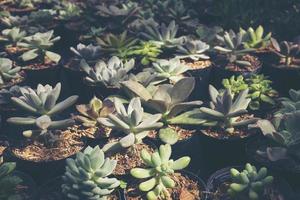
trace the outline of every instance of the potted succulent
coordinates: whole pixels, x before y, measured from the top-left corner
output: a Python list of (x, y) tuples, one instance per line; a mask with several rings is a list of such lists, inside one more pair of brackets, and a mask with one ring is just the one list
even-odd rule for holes
[(180, 158), (176, 160), (171, 159), (172, 150), (170, 144), (162, 145), (154, 152), (149, 152), (144, 149), (141, 153), (141, 158), (145, 164), (145, 168), (135, 168), (131, 169), (130, 174), (134, 177), (138, 179), (130, 182), (125, 190), (124, 199), (128, 200), (135, 199), (146, 199), (150, 200), (159, 199), (206, 199), (205, 191), (206, 187), (200, 179), (194, 175), (187, 173), (183, 171), (178, 171), (185, 168), (189, 165), (190, 161), (190, 157), (186, 156)]
[(192, 69), (187, 72), (191, 75), (189, 76), (195, 77), (196, 83), (196, 87), (194, 91), (194, 98), (205, 98), (208, 94), (208, 86), (210, 81), (210, 77), (211, 71), (213, 65), (211, 61), (209, 56), (205, 55), (205, 51), (206, 52), (209, 50), (210, 46), (204, 42), (200, 40), (191, 40), (191, 39), (186, 41), (184, 45), (176, 47), (178, 48), (176, 55), (176, 59), (177, 58), (181, 59), (181, 62), (185, 64), (191, 68)]
[[(11, 99), (18, 108), (24, 110), (24, 111), (20, 117), (12, 117), (7, 120), (9, 124), (18, 125), (20, 128), (13, 126), (6, 132), (10, 132), (10, 143), (9, 156), (11, 156), (13, 160), (17, 160), (23, 167), (23, 169), (30, 172), (35, 171), (36, 176), (49, 176), (53, 173), (44, 174), (44, 170), (53, 168), (57, 170), (54, 174), (59, 172), (62, 163), (64, 159), (71, 156), (81, 150), (85, 145), (80, 136), (80, 129), (76, 126), (74, 126), (75, 121), (72, 119), (63, 119), (63, 115), (58, 114), (64, 111), (76, 102), (78, 96), (72, 96), (58, 103), (57, 102), (62, 87), (59, 82), (56, 87), (39, 85), (36, 90), (29, 88), (20, 88), (22, 95), (18, 97), (12, 97)], [(21, 132), (24, 138), (19, 136)]]
[[(32, 179), (32, 178), (25, 174), (21, 172), (15, 170), (16, 166), (16, 162), (5, 162), (1, 161), (0, 166), (0, 187), (1, 185), (0, 193), (0, 198), (3, 199), (12, 199), (37, 200), (37, 194), (36, 185)], [(3, 159), (2, 157), (1, 160)]]
[(225, 32), (224, 35), (220, 36), (218, 34), (217, 38), (221, 44), (214, 47), (217, 53), (215, 62), (216, 70), (215, 74), (215, 78), (217, 82), (214, 84), (219, 84), (218, 82), (225, 78), (231, 77), (233, 75), (242, 75), (248, 78), (250, 75), (258, 73), (261, 69), (262, 64), (256, 56), (249, 54), (255, 51), (255, 49), (244, 46), (243, 43), (245, 40), (245, 33), (241, 31), (237, 33), (231, 30), (229, 32)]
[(113, 173), (116, 175), (127, 175), (130, 169), (138, 166), (142, 166), (143, 164), (140, 156), (140, 152), (142, 149), (146, 149), (152, 152), (154, 151), (155, 147), (152, 143), (144, 140), (148, 135), (150, 131), (162, 127), (163, 123), (157, 121), (159, 121), (161, 117), (161, 114), (157, 114), (153, 115), (151, 114), (145, 113), (143, 107), (142, 107), (140, 98), (135, 98), (131, 99), (126, 109), (124, 105), (121, 100), (115, 97), (113, 101), (116, 113), (111, 113), (105, 118), (98, 118), (98, 122), (109, 128), (114, 129), (111, 135), (111, 139), (103, 146), (103, 151), (113, 159), (117, 160), (119, 164)]
[(22, 41), (27, 34), (26, 31), (23, 30), (17, 27), (11, 27), (13, 28), (9, 28), (2, 30), (0, 37), (0, 42), (5, 45), (3, 50), (13, 59), (15, 59), (24, 49), (25, 48), (18, 47), (17, 44), (18, 42)]
[(15, 85), (22, 84), (22, 82), (24, 82), (26, 78), (26, 74), (22, 71), (21, 67), (15, 65), (15, 63), (11, 60), (7, 58), (1, 58), (0, 56), (0, 89), (8, 89), (13, 86)]
[(292, 192), (285, 189), (289, 187), (280, 178), (269, 175), (267, 168), (263, 167), (258, 169), (253, 165), (246, 163), (245, 168), (241, 167), (233, 167), (225, 168), (216, 172), (210, 177), (208, 181), (207, 188), (210, 194), (208, 199), (211, 200), (245, 200), (243, 199), (256, 200), (278, 199), (282, 198), (291, 199), (292, 195), (287, 192)]
[(44, 84), (49, 83), (53, 84), (57, 83), (57, 78), (59, 75), (59, 68), (58, 64), (61, 58), (60, 55), (50, 50), (53, 47), (54, 43), (58, 41), (61, 37), (53, 37), (54, 32), (52, 30), (47, 32), (42, 33), (38, 32), (33, 35), (25, 37), (22, 42), (18, 42), (17, 44), (19, 47), (26, 48), (26, 50), (20, 57), (20, 64), (26, 72), (28, 77), (27, 81), (29, 86), (34, 86), (38, 83)]
[[(56, 200), (75, 199), (88, 199), (103, 200), (101, 199), (114, 200), (121, 199), (119, 192), (117, 190), (121, 182), (118, 179), (109, 177), (112, 173), (116, 167), (117, 163), (115, 160), (110, 160), (109, 158), (105, 158), (104, 152), (97, 146), (93, 148), (88, 146), (83, 152), (78, 152), (75, 158), (67, 158), (66, 163), (65, 172), (63, 176), (52, 180), (40, 188), (40, 200), (49, 200), (55, 198)], [(74, 185), (78, 185), (77, 189), (73, 187)]]
[(98, 121), (99, 118), (103, 118), (108, 116), (109, 114), (114, 112), (115, 110), (113, 102), (108, 99), (106, 99), (102, 101), (96, 97), (94, 97), (90, 100), (89, 104), (86, 104), (76, 105), (76, 110), (80, 113), (76, 115), (75, 114), (73, 118), (78, 122), (82, 124), (82, 125), (85, 129), (86, 130), (82, 132), (82, 136), (87, 138), (87, 141), (88, 145), (95, 146), (94, 144), (101, 144), (102, 141), (110, 136), (111, 130), (111, 129), (106, 127), (100, 123)]
[(92, 67), (84, 60), (81, 61), (81, 69), (87, 74), (84, 78), (84, 83), (88, 86), (87, 91), (88, 93), (86, 97), (90, 99), (93, 95), (100, 96), (105, 98), (111, 95), (115, 95), (119, 93), (120, 85), (121, 81), (128, 79), (128, 72), (134, 68), (135, 63), (134, 59), (124, 62), (117, 57), (113, 56), (106, 62), (102, 60), (99, 61)]

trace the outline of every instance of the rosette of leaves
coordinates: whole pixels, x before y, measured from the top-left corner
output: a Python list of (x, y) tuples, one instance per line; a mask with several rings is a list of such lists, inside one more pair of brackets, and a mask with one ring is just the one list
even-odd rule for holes
[(289, 161), (294, 164), (299, 165), (300, 151), (300, 127), (299, 123), (300, 117), (300, 111), (296, 111), (294, 112), (285, 114), (284, 117), (274, 117), (271, 121), (267, 120), (259, 120), (257, 124), (260, 129), (265, 136), (271, 139), (275, 142), (275, 145), (270, 145), (264, 149), (257, 150), (257, 154), (267, 159), (272, 162), (283, 161)]
[(251, 63), (247, 61), (242, 60), (242, 57), (247, 54), (252, 52), (256, 50), (252, 48), (246, 48), (242, 45), (245, 40), (245, 33), (241, 32), (237, 33), (231, 30), (229, 32), (225, 32), (223, 36), (218, 35), (216, 36), (220, 44), (220, 46), (215, 46), (214, 49), (221, 54), (225, 55), (229, 63), (233, 63), (238, 65), (239, 66), (243, 67), (244, 66), (251, 66)]
[(10, 59), (6, 58), (0, 58), (0, 86), (4, 85), (9, 82), (10, 82), (14, 79), (20, 78), (21, 77), (20, 73), (21, 69), (21, 67), (15, 67), (14, 68), (13, 63)]
[(300, 68), (300, 45), (296, 43), (284, 41), (282, 41), (279, 45), (278, 41), (272, 38), (271, 41), (271, 43), (274, 49), (276, 49), (272, 51), (279, 57), (279, 63), (276, 63), (276, 67), (283, 68)]
[(142, 36), (148, 40), (152, 41), (163, 47), (170, 48), (175, 47), (184, 43), (186, 39), (184, 36), (178, 37), (177, 36), (178, 29), (178, 25), (176, 25), (175, 21), (172, 21), (167, 27), (167, 25), (163, 23), (157, 27), (157, 23), (153, 22), (144, 26), (145, 27), (145, 31), (141, 33)]
[(197, 26), (196, 32), (197, 38), (201, 40), (202, 41), (206, 42), (207, 44), (214, 45), (212, 44), (216, 43), (216, 39), (217, 35), (222, 33), (223, 31), (222, 27), (217, 26), (209, 27), (205, 25), (201, 24)]
[(121, 82), (128, 79), (128, 72), (134, 68), (135, 61), (132, 59), (127, 62), (124, 62), (114, 55), (113, 57), (111, 57), (107, 63), (101, 60), (99, 61), (92, 67), (84, 60), (82, 60), (80, 65), (83, 71), (86, 72), (87, 76), (86, 75), (85, 80), (88, 84), (93, 85), (103, 85), (106, 87), (120, 88), (120, 82)]
[(209, 56), (205, 55), (205, 52), (209, 50), (210, 46), (204, 42), (203, 42), (200, 40), (189, 40), (181, 46), (177, 46), (178, 50), (177, 51), (176, 58), (183, 59), (191, 59), (195, 61), (209, 59)]
[(200, 110), (203, 113), (202, 118), (205, 122), (200, 125), (205, 126), (212, 127), (223, 130), (228, 134), (234, 134), (235, 128), (242, 127), (246, 127), (257, 122), (258, 118), (251, 117), (246, 119), (240, 118), (244, 115), (248, 113), (247, 108), (251, 100), (248, 96), (248, 89), (241, 91), (237, 96), (235, 100), (233, 100), (233, 95), (230, 90), (231, 89), (226, 89), (225, 92), (220, 93), (218, 90), (211, 85), (209, 85), (209, 92), (211, 100), (210, 104), (210, 108), (205, 107), (201, 107)]
[(124, 59), (128, 58), (130, 54), (130, 50), (138, 41), (138, 40), (131, 37), (128, 37), (127, 32), (128, 31), (125, 31), (119, 35), (115, 35), (111, 33), (108, 34), (101, 38), (98, 37), (96, 40), (97, 40), (97, 44), (100, 45), (100, 46), (104, 52), (111, 56), (116, 56), (121, 58)]
[(0, 42), (1, 42), (5, 43), (7, 47), (14, 46), (16, 46), (18, 42), (22, 41), (25, 37), (26, 35), (26, 31), (24, 31), (17, 27), (15, 27), (8, 29), (4, 29), (1, 33), (0, 38)]
[(137, 97), (130, 100), (127, 110), (121, 100), (115, 97), (113, 101), (114, 101), (114, 106), (117, 113), (111, 113), (105, 118), (98, 118), (98, 122), (102, 124), (107, 127), (121, 131), (127, 135), (119, 141), (115, 142), (109, 143), (103, 147), (104, 152), (110, 151), (114, 151), (121, 148), (127, 148), (137, 143), (142, 142), (143, 138), (147, 137), (149, 131), (162, 127), (162, 123), (158, 122), (162, 116), (161, 114), (153, 114), (155, 115), (145, 113), (143, 108), (141, 104), (140, 98)]
[(117, 161), (106, 158), (103, 151), (97, 146), (93, 148), (89, 146), (82, 152), (78, 152), (75, 159), (69, 157), (66, 161), (66, 170), (62, 178), (63, 178), (62, 191), (68, 199), (81, 199), (106, 200), (111, 193), (120, 185), (120, 181), (115, 178), (109, 178), (109, 175), (111, 175), (117, 165)]
[(14, 162), (7, 162), (3, 163), (0, 163), (0, 199), (6, 199), (8, 200), (13, 199), (19, 199), (23, 198), (21, 196), (17, 194), (17, 186), (20, 185), (23, 181), (21, 178), (15, 175), (13, 175), (13, 173), (16, 167), (16, 163)]
[(274, 178), (272, 176), (268, 176), (268, 173), (267, 168), (263, 167), (258, 170), (257, 169), (256, 167), (248, 163), (245, 165), (245, 169), (241, 172), (234, 168), (230, 168), (230, 173), (232, 181), (227, 191), (230, 196), (235, 199), (244, 199), (255, 200), (262, 199), (265, 189), (272, 183)]
[[(54, 21), (57, 14), (56, 10), (52, 9), (41, 9), (30, 13), (30, 15), (28, 17), (29, 20), (31, 25), (34, 26), (38, 26), (46, 27), (53, 24), (49, 24), (49, 21)], [(47, 32), (47, 29), (46, 30)]]
[(264, 36), (264, 29), (260, 24), (255, 30), (251, 27), (248, 28), (247, 31), (241, 28), (240, 31), (244, 33), (245, 33), (245, 39), (243, 44), (245, 48), (251, 48), (258, 49), (267, 47), (267, 46), (270, 42), (270, 41), (272, 34), (271, 32)]
[[(171, 177), (176, 171), (181, 170), (185, 168), (189, 165), (191, 159), (188, 156), (182, 157), (174, 161), (174, 160), (170, 159), (172, 152), (171, 146), (168, 144), (164, 145), (161, 145), (154, 153), (150, 153), (146, 150), (142, 150), (141, 157), (143, 161), (146, 166), (145, 168), (133, 168), (130, 172), (133, 177), (144, 180), (139, 185), (139, 190), (143, 192), (147, 192), (147, 200), (166, 199), (170, 199), (171, 195), (168, 189), (176, 188), (176, 183)], [(149, 179), (145, 181), (144, 179)]]
[(12, 97), (11, 99), (14, 104), (19, 108), (37, 116), (46, 115), (50, 116), (57, 115), (71, 106), (78, 100), (78, 96), (74, 95), (69, 97), (63, 101), (56, 103), (60, 95), (61, 89), (61, 85), (59, 82), (54, 88), (49, 85), (42, 86), (44, 85), (39, 84), (36, 89), (21, 87), (20, 91), (22, 95), (18, 97)]
[(85, 45), (81, 43), (80, 43), (76, 46), (76, 50), (74, 47), (70, 47), (71, 52), (75, 55), (76, 58), (75, 59), (79, 61), (82, 59), (84, 59), (87, 63), (94, 62), (100, 58), (102, 52), (100, 51), (102, 50), (100, 46), (94, 46), (93, 44)]
[[(166, 84), (160, 85), (150, 91), (138, 82), (130, 81), (126, 81), (122, 83), (123, 87), (127, 90), (130, 91), (131, 95), (140, 97), (145, 105), (155, 112), (160, 113), (162, 116), (161, 120), (165, 126), (172, 125), (201, 125), (204, 121), (198, 116), (202, 113), (197, 109), (192, 110), (193, 108), (201, 105), (203, 103), (201, 101), (197, 101), (185, 102), (188, 98), (193, 90), (195, 83), (194, 78), (184, 78), (179, 81), (174, 85)], [(178, 133), (174, 131), (170, 128), (165, 128), (160, 130), (159, 135), (160, 139), (166, 143), (174, 144), (178, 139)]]
[(143, 70), (151, 72), (155, 74), (156, 74), (158, 81), (157, 79), (156, 84), (168, 80), (172, 83), (176, 83), (177, 82), (185, 76), (183, 74), (189, 70), (190, 70), (190, 67), (189, 67), (183, 63), (182, 64), (179, 58), (173, 58), (168, 60), (166, 59), (160, 59), (154, 62), (153, 61), (152, 68), (147, 68)]
[(137, 45), (132, 48), (131, 49), (129, 54), (141, 57), (141, 64), (144, 65), (148, 65), (153, 62), (157, 61), (157, 57), (162, 53), (161, 46), (157, 44), (150, 41), (146, 41), (148, 42), (142, 42), (138, 45)]
[(106, 28), (101, 26), (96, 26), (98, 27), (92, 26), (91, 26), (88, 32), (85, 33), (80, 36), (79, 40), (84, 41), (96, 41), (96, 38), (98, 38), (102, 36), (106, 30)]
[(236, 76), (232, 76), (228, 79), (223, 79), (222, 82), (224, 88), (229, 89), (234, 96), (244, 90), (248, 89), (249, 87), (248, 83), (246, 81), (243, 76), (239, 76), (235, 77)]
[(67, 21), (75, 19), (81, 16), (81, 15), (83, 11), (81, 9), (76, 3), (68, 2), (63, 1), (59, 6), (57, 9), (58, 11), (58, 18), (62, 20)]
[(289, 89), (289, 97), (285, 97), (279, 98), (280, 104), (281, 102), (281, 108), (274, 114), (279, 117), (284, 115), (290, 113), (300, 110), (300, 90), (296, 91), (298, 90), (291, 89), (290, 91)]
[(21, 55), (21, 59), (26, 62), (29, 61), (39, 58), (45, 63), (46, 60), (53, 61), (51, 62), (57, 63), (59, 62), (61, 57), (60, 55), (49, 50), (49, 49), (53, 47), (54, 43), (61, 39), (59, 38), (61, 37), (54, 37), (53, 35), (54, 31), (53, 30), (43, 33), (36, 33), (33, 35), (24, 38), (23, 42), (18, 42), (17, 46), (22, 47), (29, 49)]

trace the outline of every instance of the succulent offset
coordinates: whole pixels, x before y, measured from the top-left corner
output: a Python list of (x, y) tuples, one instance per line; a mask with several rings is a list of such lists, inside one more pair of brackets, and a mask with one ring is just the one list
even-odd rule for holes
[(166, 199), (170, 199), (171, 195), (168, 189), (176, 187), (176, 183), (171, 177), (177, 170), (181, 170), (188, 166), (190, 162), (190, 157), (185, 156), (178, 159), (174, 161), (174, 160), (170, 159), (172, 152), (171, 146), (169, 144), (161, 145), (155, 152), (151, 154), (145, 150), (142, 150), (141, 157), (143, 161), (147, 168), (133, 168), (130, 172), (133, 177), (140, 179), (149, 179), (144, 181), (139, 184), (139, 190), (143, 192), (147, 192), (147, 200)]
[(0, 85), (5, 85), (5, 83), (9, 82), (14, 79), (22, 77), (21, 76), (19, 72), (21, 71), (21, 67), (15, 67), (14, 68), (13, 63), (10, 59), (6, 58), (0, 58)]
[(16, 163), (12, 162), (6, 162), (4, 163), (0, 163), (0, 199), (21, 199), (22, 197), (18, 194), (17, 193), (17, 186), (20, 185), (23, 181), (21, 178), (17, 176), (12, 174), (14, 171), (16, 167)]
[(245, 48), (256, 48), (254, 49), (265, 48), (270, 42), (270, 41), (272, 34), (271, 32), (264, 36), (264, 29), (260, 24), (255, 30), (251, 27), (249, 27), (247, 31), (243, 29), (239, 30), (245, 34), (245, 39), (243, 44)]
[(75, 159), (69, 158), (66, 161), (66, 170), (63, 177), (62, 191), (68, 199), (78, 200), (82, 199), (91, 200), (106, 200), (109, 195), (120, 185), (120, 181), (115, 178), (109, 178), (108, 176), (112, 174), (117, 164), (117, 161), (106, 158), (103, 151), (97, 146), (93, 148), (89, 146), (82, 152), (78, 152)]
[(141, 58), (141, 62), (143, 65), (147, 65), (151, 63), (152, 62), (156, 61), (158, 56), (162, 53), (161, 48), (161, 46), (157, 44), (150, 41), (148, 42), (142, 42), (138, 45), (135, 46), (131, 49), (129, 54), (132, 55), (140, 56)]
[(54, 37), (54, 34), (53, 36), (54, 31), (53, 30), (46, 32), (42, 33), (38, 32), (33, 35), (25, 37), (22, 42), (18, 42), (17, 45), (20, 47), (26, 48), (28, 50), (21, 55), (21, 59), (26, 62), (29, 61), (33, 60), (37, 58), (41, 58), (43, 61), (48, 60), (53, 61), (51, 62), (57, 63), (59, 62), (61, 57), (60, 55), (49, 50), (52, 46), (53, 47), (54, 43), (60, 40), (60, 36)]
[(204, 115), (200, 117), (207, 121), (201, 125), (206, 126), (219, 128), (229, 134), (234, 134), (235, 128), (240, 127), (246, 127), (251, 124), (253, 124), (259, 119), (252, 117), (244, 119), (240, 117), (248, 113), (247, 108), (251, 100), (248, 96), (248, 89), (241, 91), (238, 95), (234, 101), (233, 99), (233, 95), (230, 90), (231, 89), (227, 89), (222, 93), (218, 92), (211, 84), (209, 90), (211, 100), (210, 104), (210, 108), (205, 107), (201, 107), (200, 110)]
[(203, 42), (200, 40), (188, 40), (187, 42), (182, 45), (177, 47), (178, 48), (176, 56), (176, 58), (183, 59), (187, 59), (187, 58), (191, 59), (195, 61), (200, 60), (204, 60), (209, 59), (209, 56), (205, 55), (205, 52), (209, 50), (210, 46), (204, 42)]
[(227, 192), (232, 198), (243, 199), (255, 200), (262, 199), (264, 193), (264, 189), (270, 185), (273, 181), (274, 178), (272, 176), (268, 176), (268, 173), (267, 168), (263, 167), (258, 170), (257, 171), (256, 167), (248, 163), (245, 165), (245, 169), (241, 172), (234, 168), (230, 169), (230, 172), (232, 181)]
[(85, 80), (88, 84), (93, 85), (103, 85), (106, 87), (120, 88), (120, 82), (124, 81), (124, 80), (128, 79), (128, 72), (134, 68), (135, 61), (132, 58), (129, 62), (124, 62), (117, 57), (115, 56), (114, 56), (110, 58), (108, 62), (105, 62), (101, 60), (96, 63), (93, 67), (90, 67), (88, 63), (84, 60), (81, 61), (81, 67), (84, 72), (86, 72), (87, 76), (86, 75)]

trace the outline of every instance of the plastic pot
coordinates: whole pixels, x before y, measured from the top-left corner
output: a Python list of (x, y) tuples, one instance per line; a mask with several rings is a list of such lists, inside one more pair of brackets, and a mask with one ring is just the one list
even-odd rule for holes
[[(184, 170), (180, 170), (179, 172), (183, 175), (194, 181), (198, 183), (198, 187), (202, 193), (203, 194), (203, 198), (200, 199), (202, 200), (206, 200), (207, 198), (207, 193), (206, 195), (207, 188), (205, 182), (199, 177), (195, 174), (191, 172)], [(122, 198), (121, 200), (127, 200), (126, 191), (125, 191), (126, 189), (121, 192)]]
[[(233, 200), (227, 195), (225, 195), (221, 197), (215, 197), (212, 195), (216, 192), (217, 188), (225, 182), (231, 182), (230, 168), (234, 168), (240, 170), (244, 169), (244, 167), (242, 166), (234, 166), (232, 167), (228, 167), (217, 171), (212, 175), (209, 178), (207, 182), (207, 190), (209, 194), (207, 199), (210, 200)], [(290, 200), (296, 200), (294, 195), (293, 192), (288, 184), (283, 180), (276, 177), (275, 177), (272, 188), (278, 192), (278, 200), (281, 195), (283, 199)]]
[[(62, 194), (61, 190), (61, 186), (63, 182), (62, 178), (61, 176), (53, 179), (52, 179), (44, 184), (40, 187), (39, 188), (39, 194), (40, 200), (64, 200), (67, 198)], [(118, 199), (121, 199), (121, 195), (119, 191), (117, 189), (116, 192)]]

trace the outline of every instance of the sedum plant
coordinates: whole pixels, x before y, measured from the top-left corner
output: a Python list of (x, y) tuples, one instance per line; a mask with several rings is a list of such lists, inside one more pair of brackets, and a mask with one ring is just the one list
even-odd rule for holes
[(61, 102), (57, 103), (57, 101), (60, 95), (61, 89), (61, 83), (59, 83), (53, 88), (52, 86), (48, 85), (44, 86), (40, 84), (38, 85), (36, 90), (29, 88), (21, 87), (20, 90), (21, 94), (22, 92), (22, 96), (18, 97), (12, 97), (11, 99), (14, 104), (21, 109), (22, 109), (37, 116), (45, 115), (52, 116), (62, 112), (63, 111), (74, 104), (77, 101), (78, 97), (76, 95), (68, 97), (68, 98)]
[(21, 55), (21, 59), (26, 62), (29, 61), (39, 58), (45, 63), (46, 60), (53, 61), (51, 62), (58, 63), (60, 60), (60, 55), (49, 50), (52, 46), (53, 47), (54, 43), (61, 39), (59, 38), (61, 37), (53, 37), (53, 35), (54, 31), (53, 30), (43, 33), (38, 32), (33, 35), (25, 37), (23, 42), (19, 42), (17, 45), (24, 48), (29, 49)]
[(84, 72), (86, 72), (87, 76), (86, 75), (85, 80), (88, 84), (93, 85), (103, 85), (106, 87), (112, 87), (119, 88), (120, 86), (120, 82), (124, 80), (128, 79), (128, 72), (134, 68), (135, 61), (132, 59), (127, 62), (124, 62), (114, 55), (113, 57), (111, 57), (107, 63), (101, 60), (96, 63), (94, 67), (90, 67), (88, 63), (84, 60), (81, 61), (81, 67)]
[[(172, 152), (171, 146), (168, 144), (164, 145), (161, 145), (155, 152), (151, 154), (146, 150), (142, 150), (141, 155), (143, 161), (147, 168), (133, 168), (130, 172), (132, 176), (139, 179), (143, 179), (143, 181), (139, 185), (139, 190), (143, 192), (147, 192), (147, 200), (166, 199), (170, 199), (171, 195), (168, 189), (176, 188), (176, 182), (172, 179), (172, 175), (178, 170), (182, 170), (188, 166), (190, 162), (190, 157), (185, 156), (178, 159), (174, 161), (174, 160), (170, 159)], [(148, 179), (149, 180), (144, 181), (144, 179)]]
[(243, 199), (256, 200), (261, 199), (263, 198), (264, 190), (267, 187), (272, 183), (274, 178), (272, 176), (268, 176), (268, 173), (267, 168), (263, 167), (258, 170), (257, 169), (256, 167), (248, 163), (247, 163), (244, 170), (242, 171), (241, 172), (234, 168), (231, 168), (230, 171), (232, 181), (227, 192), (232, 198)]
[(184, 44), (183, 45), (176, 47), (178, 48), (176, 56), (176, 58), (183, 59), (188, 59), (186, 58), (196, 61), (209, 59), (209, 56), (205, 55), (204, 53), (209, 50), (210, 46), (204, 42), (203, 42), (200, 40), (189, 40)]
[(244, 127), (255, 123), (258, 119), (253, 117), (246, 119), (240, 118), (244, 115), (248, 113), (247, 108), (251, 100), (248, 96), (248, 89), (241, 91), (238, 95), (234, 101), (233, 96), (230, 89), (226, 89), (224, 93), (220, 93), (210, 84), (209, 91), (211, 100), (210, 104), (210, 108), (205, 107), (201, 107), (200, 110), (203, 114), (202, 118), (206, 120), (206, 122), (202, 124), (204, 126), (215, 127), (225, 131), (228, 134), (234, 134), (235, 128), (240, 127)]
[(280, 59), (278, 64), (277, 67), (282, 68), (290, 68), (288, 67), (295, 68), (300, 68), (300, 45), (296, 43), (291, 42), (283, 41), (279, 44), (278, 41), (272, 38), (271, 41), (271, 43), (274, 49), (273, 51), (279, 58)]
[(271, 146), (271, 145), (267, 147), (263, 150), (257, 150), (257, 154), (267, 159), (272, 162), (280, 161), (293, 160), (300, 160), (300, 127), (299, 123), (300, 117), (300, 110), (293, 112), (285, 114), (283, 118), (281, 117), (276, 117), (270, 121), (268, 120), (259, 120), (257, 124), (260, 129), (265, 136), (272, 139), (276, 144)]
[(175, 21), (172, 21), (167, 27), (167, 25), (163, 23), (159, 26), (158, 27), (156, 23), (152, 23), (148, 25), (145, 25), (145, 32), (143, 32), (141, 33), (143, 37), (144, 37), (148, 40), (152, 41), (164, 47), (170, 48), (171, 47), (177, 46), (184, 43), (185, 39), (185, 37), (177, 37), (178, 27), (178, 25), (176, 25)]
[(182, 63), (181, 62), (179, 58), (174, 58), (169, 60), (165, 59), (160, 59), (153, 63), (153, 67), (144, 69), (145, 70), (153, 73), (156, 74), (158, 81), (157, 79), (156, 84), (164, 81), (168, 80), (173, 83), (175, 83), (184, 77), (183, 74), (189, 70), (191, 69), (186, 65)]
[(16, 46), (18, 42), (22, 41), (25, 37), (26, 36), (26, 32), (17, 27), (15, 27), (8, 29), (4, 29), (1, 33), (0, 38), (0, 42), (3, 42), (7, 44), (7, 46)]
[(235, 31), (230, 30), (229, 32), (225, 32), (223, 36), (221, 36), (217, 35), (217, 38), (220, 43), (220, 46), (215, 46), (214, 49), (224, 55), (225, 55), (227, 60), (231, 63), (237, 64), (239, 66), (250, 66), (251, 64), (250, 62), (242, 60), (242, 57), (247, 54), (256, 50), (252, 48), (246, 48), (242, 45), (245, 40), (245, 34), (241, 32), (237, 33), (233, 32)]
[(255, 49), (266, 48), (270, 41), (272, 34), (271, 32), (264, 36), (264, 29), (260, 24), (255, 30), (251, 27), (249, 27), (247, 31), (243, 29), (240, 29), (241, 32), (245, 34), (245, 39), (243, 44), (245, 48), (253, 48)]
[(20, 73), (21, 69), (21, 67), (15, 67), (14, 68), (13, 63), (10, 59), (6, 58), (0, 58), (0, 86), (3, 85), (4, 85), (8, 82), (12, 81), (14, 79), (19, 78), (21, 77)]
[(117, 161), (106, 158), (103, 151), (97, 146), (93, 148), (89, 146), (82, 152), (78, 152), (75, 159), (69, 157), (66, 161), (66, 170), (63, 176), (63, 183), (61, 187), (63, 193), (68, 199), (72, 199), (101, 200), (106, 200), (111, 193), (120, 185), (120, 181), (115, 178), (109, 178), (109, 175), (111, 175), (117, 165)]
[(157, 44), (150, 41), (146, 42), (142, 42), (138, 45), (134, 46), (130, 51), (130, 55), (140, 56), (141, 58), (141, 64), (144, 65), (148, 65), (152, 62), (154, 62), (156, 61), (158, 56), (162, 53), (161, 48), (161, 46)]
[(22, 197), (16, 193), (17, 187), (17, 186), (23, 182), (23, 181), (20, 177), (13, 175), (13, 173), (16, 167), (16, 163), (12, 162), (7, 162), (3, 163), (0, 163), (0, 199), (14, 200), (15, 199), (21, 199)]
[(138, 97), (131, 99), (127, 108), (127, 110), (121, 100), (115, 97), (114, 100), (114, 106), (117, 113), (111, 113), (105, 118), (98, 118), (98, 122), (102, 124), (107, 127), (114, 129), (119, 130), (126, 134), (128, 134), (123, 139), (118, 142), (109, 144), (104, 147), (104, 151), (108, 151), (116, 148), (117, 147), (129, 147), (137, 143), (142, 142), (142, 139), (145, 138), (150, 130), (154, 130), (158, 128), (162, 127), (162, 123), (158, 122), (162, 115), (160, 114), (156, 114), (154, 115), (145, 113), (140, 100)]

